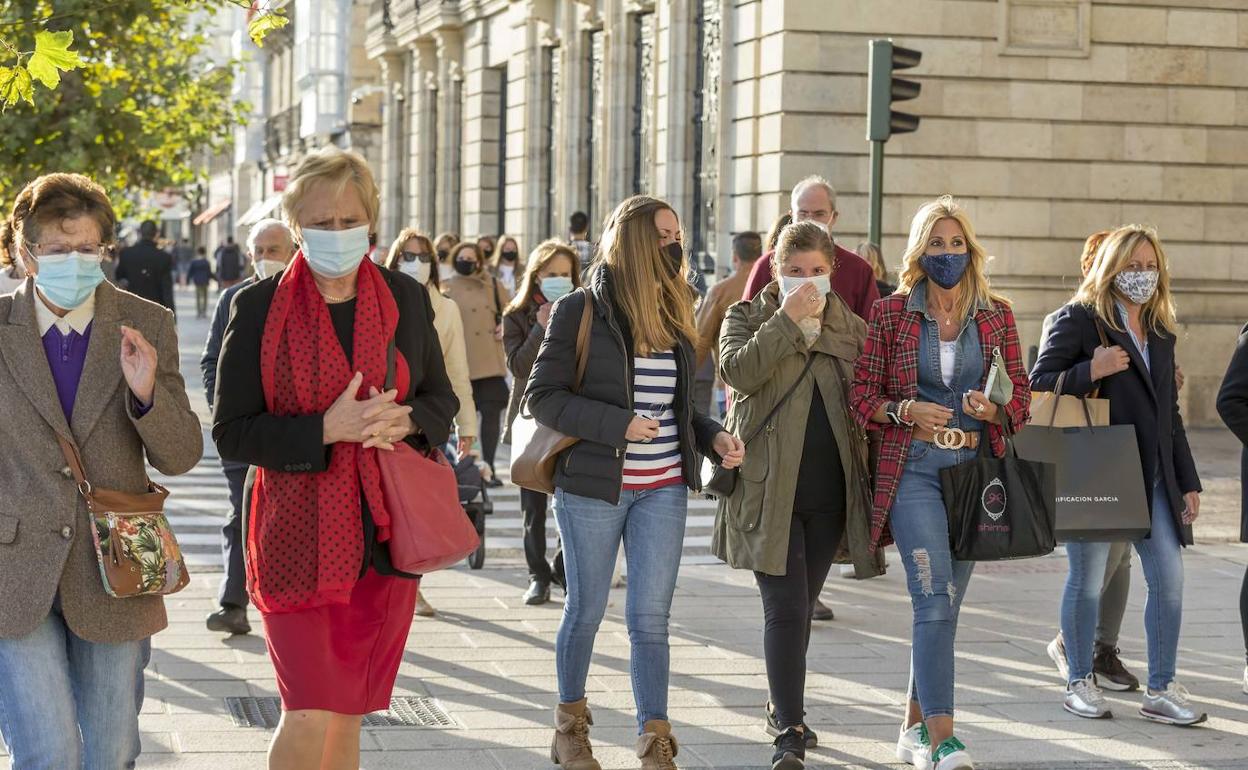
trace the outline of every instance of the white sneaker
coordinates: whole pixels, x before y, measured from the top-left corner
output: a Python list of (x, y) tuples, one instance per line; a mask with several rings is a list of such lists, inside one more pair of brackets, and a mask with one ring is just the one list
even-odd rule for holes
[(931, 746), (925, 723), (920, 721), (902, 732), (899, 737), (896, 749), (896, 755), (899, 760), (913, 766), (924, 768), (931, 768)]
[(1207, 714), (1196, 710), (1191, 703), (1190, 694), (1186, 688), (1177, 682), (1171, 682), (1165, 691), (1159, 693), (1147, 687), (1139, 714), (1149, 720), (1177, 726), (1189, 726), (1204, 723), (1207, 719)]
[(1059, 633), (1049, 644), (1046, 648), (1049, 656), (1055, 665), (1064, 683), (1069, 683), (1070, 679), (1069, 672), (1069, 666), (1063, 636)]
[(964, 744), (955, 737), (951, 737), (935, 748), (934, 752), (927, 767), (931, 770), (975, 770), (973, 762)]
[(1084, 679), (1078, 680), (1068, 685), (1063, 705), (1064, 709), (1077, 716), (1092, 719), (1111, 718), (1112, 714), (1100, 688), (1096, 685), (1094, 676), (1090, 674)]
[(1243, 692), (1248, 695), (1248, 666), (1246, 666), (1244, 671), (1243, 688)]

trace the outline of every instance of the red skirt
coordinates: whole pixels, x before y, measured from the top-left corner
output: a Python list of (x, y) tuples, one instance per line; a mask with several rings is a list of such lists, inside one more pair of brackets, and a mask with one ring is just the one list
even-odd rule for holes
[(341, 714), (361, 715), (388, 708), (414, 612), (419, 581), (382, 575), (370, 568), (353, 588), (349, 604), (334, 604), (285, 613), (262, 614), (268, 650), (275, 669), (283, 710), (326, 710)]

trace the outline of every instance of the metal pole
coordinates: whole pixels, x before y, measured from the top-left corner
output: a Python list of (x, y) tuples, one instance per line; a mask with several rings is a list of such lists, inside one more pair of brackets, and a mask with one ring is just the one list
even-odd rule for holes
[(882, 195), (882, 188), (884, 153), (884, 141), (871, 141), (870, 159), (871, 165), (869, 194), (870, 198), (869, 227), (868, 240), (877, 246), (881, 245)]

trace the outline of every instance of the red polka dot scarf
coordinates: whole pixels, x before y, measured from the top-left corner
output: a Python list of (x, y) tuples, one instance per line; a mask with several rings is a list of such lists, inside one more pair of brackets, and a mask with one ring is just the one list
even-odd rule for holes
[[(389, 516), (385, 507), (375, 449), (363, 449), (361, 443), (334, 443), (327, 470), (315, 474), (258, 469), (248, 528), (247, 568), (250, 597), (259, 610), (274, 613), (349, 601), (363, 562), (364, 552), (361, 495), (366, 498), (381, 541), (389, 539)], [(342, 393), (357, 370), (364, 375), (358, 398), (367, 399), (370, 386), (382, 390), (386, 373), (386, 350), (398, 323), (398, 306), (380, 270), (367, 259), (359, 269), (353, 336), (354, 361), (348, 362), (307, 262), (300, 253), (285, 272), (274, 295), (265, 324), (261, 346), (261, 379), (268, 412), (282, 417), (324, 413)], [(410, 375), (401, 353), (396, 364), (396, 386), (401, 394), (407, 394)]]

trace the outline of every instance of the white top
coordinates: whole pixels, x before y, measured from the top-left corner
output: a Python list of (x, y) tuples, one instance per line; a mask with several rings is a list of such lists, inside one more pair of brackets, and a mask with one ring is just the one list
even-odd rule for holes
[(680, 482), (683, 478), (682, 463), (674, 405), (678, 369), (674, 352), (668, 351), (645, 356), (635, 356), (633, 381), (634, 411), (645, 418), (659, 420), (659, 435), (649, 442), (630, 442), (626, 451), (623, 472), (623, 489), (642, 489), (655, 488)]
[(947, 342), (943, 340), (939, 342), (941, 375), (943, 380), (947, 387), (951, 387), (954, 378), (957, 349), (958, 344), (957, 340)]
[(510, 293), (515, 294), (516, 282), (515, 268), (505, 264), (498, 265), (499, 273), (498, 278), (503, 285)]
[(80, 306), (71, 310), (63, 317), (59, 317), (48, 308), (42, 299), (42, 292), (36, 289), (38, 294), (34, 303), (37, 324), (40, 336), (44, 336), (54, 325), (64, 335), (68, 335), (71, 330), (81, 335), (85, 334), (86, 330), (93, 321), (95, 297), (93, 292)]

